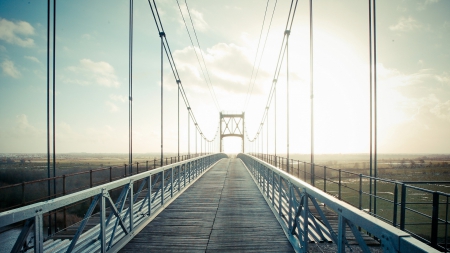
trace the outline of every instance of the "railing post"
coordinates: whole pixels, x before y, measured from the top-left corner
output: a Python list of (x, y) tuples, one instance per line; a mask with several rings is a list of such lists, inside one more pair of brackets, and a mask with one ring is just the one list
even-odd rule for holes
[[(67, 207), (65, 206), (64, 205), (63, 212), (63, 219), (64, 227), (67, 227), (66, 216), (67, 211)], [(67, 195), (66, 194), (66, 176), (64, 173), (63, 178), (63, 196)]]
[(106, 189), (103, 189), (101, 194), (102, 194), (100, 198), (100, 243), (101, 247), (100, 248), (100, 252), (106, 252), (106, 223), (105, 225), (106, 218), (105, 220), (106, 212), (106, 203), (105, 199)]
[(304, 235), (303, 239), (304, 245), (302, 245), (304, 248), (304, 252), (308, 252), (309, 239), (308, 234), (308, 217), (309, 213), (308, 200), (308, 195), (305, 188), (304, 190), (303, 188), (304, 195), (303, 202), (304, 200), (303, 206), (304, 210), (303, 217), (303, 235)]
[(93, 176), (92, 175), (93, 171), (91, 169), (90, 171), (90, 188), (94, 187), (93, 186)]
[(339, 190), (338, 195), (338, 199), (341, 200), (341, 190), (342, 182), (341, 173), (341, 169), (339, 169), (339, 181), (338, 188)]
[(292, 221), (292, 217), (293, 199), (293, 191), (292, 186), (290, 181), (288, 182), (289, 192), (289, 202), (288, 200), (289, 207), (289, 211), (288, 213), (289, 217), (288, 222), (289, 222), (288, 226), (289, 230), (289, 235), (292, 235), (292, 226), (293, 228)]
[(271, 182), (272, 188), (272, 203), (274, 207), (275, 205), (275, 198), (274, 200), (275, 188), (274, 184), (275, 182), (275, 172), (273, 169), (272, 172)]
[(435, 191), (434, 193), (433, 191), (433, 198), (432, 217), (432, 223), (431, 230), (432, 228), (431, 235), (431, 246), (436, 248), (437, 244), (438, 237), (438, 233), (439, 209), (439, 193)]
[(406, 216), (405, 218), (406, 212), (406, 185), (402, 183), (401, 201), (401, 206), (400, 223), (400, 228), (401, 230), (405, 230), (405, 222)]
[(171, 178), (170, 184), (171, 182), (170, 190), (171, 198), (173, 198), (173, 187), (174, 189), (173, 184), (174, 180), (173, 179), (174, 173), (174, 169), (172, 166), (171, 171), (170, 179)]
[(110, 165), (109, 170), (109, 181), (112, 182), (112, 168)]
[(43, 227), (43, 217), (41, 213), (38, 213), (34, 218), (34, 251), (35, 253), (39, 253), (44, 252), (43, 245), (44, 240)]
[(181, 188), (180, 185), (181, 181), (180, 176), (181, 172), (180, 174), (181, 166), (180, 165), (176, 167), (178, 168), (177, 172), (178, 171), (177, 175), (178, 174), (177, 176), (178, 180), (178, 191), (179, 193)]
[(161, 206), (165, 205), (164, 204), (164, 193), (165, 189), (164, 184), (165, 179), (164, 170), (162, 170), (161, 173)]
[(323, 175), (324, 190), (325, 194), (327, 192), (326, 185), (326, 181), (327, 173), (326, 175), (327, 169), (326, 165), (325, 167), (324, 165), (324, 172), (323, 170), (324, 177)]
[(146, 171), (150, 170), (149, 169), (148, 164), (148, 159), (146, 162)]
[(150, 216), (152, 214), (151, 210), (152, 194), (152, 175), (150, 175), (148, 179), (148, 194), (147, 192), (148, 196), (148, 215)]
[(132, 232), (134, 228), (134, 198), (133, 181), (130, 181), (129, 194), (129, 213), (130, 211), (129, 220), (130, 224), (129, 231)]
[(278, 186), (279, 190), (279, 194), (278, 207), (279, 214), (281, 217), (282, 213), (282, 208), (281, 206), (282, 202), (281, 198), (282, 200), (282, 180), (281, 182), (282, 178), (280, 173), (278, 176), (279, 176), (279, 183), (278, 181), (279, 187)]
[(297, 160), (297, 166), (298, 174), (297, 172), (298, 175), (297, 176), (300, 180), (300, 162), (301, 161)]
[(139, 164), (140, 163), (136, 162), (136, 166), (137, 170), (136, 174), (139, 174)]
[(359, 205), (358, 207), (360, 211), (362, 208), (362, 174), (359, 174)]
[(128, 176), (127, 175), (127, 166), (128, 165), (124, 164), (124, 170), (125, 174), (124, 177)]
[(306, 183), (306, 176), (307, 178), (306, 171), (306, 162), (303, 162), (304, 166), (304, 179)]
[(22, 182), (22, 195), (21, 202), (22, 206), (25, 205), (25, 182)]
[(399, 184), (395, 183), (394, 194), (394, 199), (393, 203), (394, 201), (393, 212), (393, 226), (396, 227), (397, 227), (397, 210), (398, 194), (398, 185)]
[(156, 169), (156, 158), (154, 158), (153, 170), (154, 169)]

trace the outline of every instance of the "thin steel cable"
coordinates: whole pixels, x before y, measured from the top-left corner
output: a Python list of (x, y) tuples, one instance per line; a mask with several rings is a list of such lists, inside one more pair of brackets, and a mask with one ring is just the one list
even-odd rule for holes
[[(273, 81), (271, 89), (269, 93), (268, 100), (266, 104), (266, 107), (270, 105), (271, 100), (273, 96), (276, 85), (277, 79), (279, 75), (281, 68), (281, 62), (283, 61), (286, 49), (285, 44), (286, 34), (284, 34), (283, 39), (281, 45), (280, 52), (278, 58)], [(296, 3), (294, 7), (294, 11), (292, 11), (293, 7), (293, 0), (291, 2), (291, 3), (287, 21), (285, 28), (285, 31), (288, 30), (288, 25), (291, 31), (292, 27), (293, 21), (294, 19), (294, 15), (296, 11), (298, 0), (296, 0)], [(267, 110), (264, 110), (264, 111), (261, 122), (264, 122), (265, 117), (267, 117)], [(260, 125), (258, 130), (257, 133), (260, 131), (261, 125)]]
[(161, 159), (161, 168), (163, 165), (163, 125), (163, 85), (163, 59), (164, 46), (163, 35), (164, 34), (160, 33), (161, 39), (161, 100), (160, 98), (161, 103), (160, 108), (161, 106), (161, 142), (161, 155), (160, 153)]
[[(269, 3), (270, 0), (267, 0), (266, 6), (265, 10), (262, 24), (259, 38), (257, 48), (253, 65), (251, 75), (247, 89), (247, 93), (245, 103), (243, 112), (244, 110), (245, 112), (248, 103), (250, 92), (250, 88), (252, 85), (253, 75), (256, 63), (260, 45), (261, 40), (266, 17), (268, 7)], [(253, 91), (253, 86), (252, 89)]]
[[(163, 28), (162, 23), (158, 24), (158, 19), (160, 23), (161, 21), (155, 2), (153, 0), (153, 7), (150, 0), (148, 0), (149, 4), (152, 14), (154, 17), (158, 31), (159, 34), (163, 33), (164, 34), (163, 39), (162, 46), (166, 55), (171, 69), (175, 79), (180, 82), (181, 93), (186, 106), (187, 107), (192, 108), (189, 103), (188, 99), (181, 81), (179, 75), (176, 65), (174, 61), (173, 56), (168, 43), (166, 34), (165, 33)], [(191, 109), (190, 112), (191, 117), (197, 129), (203, 138), (206, 138), (200, 128)]]
[[(265, 41), (263, 45), (263, 48), (261, 54), (260, 60), (259, 60), (257, 69), (250, 94), (249, 100), (250, 100), (253, 90), (254, 85), (256, 81), (256, 78), (258, 75), (260, 67), (264, 53), (266, 44), (268, 37), (270, 31), (271, 25), (275, 11), (277, 3), (277, 0), (276, 0), (274, 6), (274, 7), (269, 25), (266, 36)], [(246, 111), (247, 106), (246, 104), (244, 112), (245, 111)], [(250, 101), (247, 101), (247, 105), (249, 102)]]
[[(311, 114), (311, 176), (314, 177), (314, 168), (315, 170), (314, 161), (314, 89), (313, 91), (314, 86), (314, 82), (313, 61), (313, 55), (314, 57), (313, 50), (313, 11), (312, 0), (310, 0), (310, 92)], [(311, 182), (314, 187), (314, 181), (312, 178)]]
[(371, 213), (372, 209), (372, 187), (373, 181), (372, 183), (373, 169), (373, 128), (372, 130), (373, 124), (373, 114), (372, 116), (373, 110), (373, 106), (372, 79), (373, 64), (372, 55), (373, 54), (372, 49), (372, 0), (369, 0), (369, 54), (370, 60), (369, 58), (370, 78), (369, 82), (370, 98), (370, 152), (370, 163), (369, 174), (370, 172), (369, 192), (370, 196), (369, 201), (369, 210)]
[(132, 170), (132, 118), (132, 64), (133, 58), (132, 60), (133, 52), (133, 0), (130, 0), (129, 27), (129, 160), (130, 170)]
[(290, 171), (289, 162), (289, 46), (288, 46), (290, 31), (285, 31), (287, 32), (286, 47), (286, 64), (287, 72), (286, 76), (287, 80), (287, 84), (286, 86), (287, 90), (286, 94), (287, 98), (287, 113), (286, 111), (287, 117), (287, 173), (291, 172)]
[[(203, 61), (205, 69), (209, 82), (209, 84), (212, 90), (213, 97), (216, 103), (217, 103), (218, 111), (222, 111), (220, 109), (220, 105), (215, 94), (214, 88), (212, 84), (207, 66), (205, 62), (203, 54), (201, 48), (196, 32), (189, 9), (188, 4), (187, 6), (187, 1), (185, 0), (185, 3), (187, 11), (188, 12), (191, 23), (194, 33), (200, 52), (201, 57)], [(195, 48), (194, 49), (195, 51)]]
[[(55, 58), (56, 60), (56, 0), (54, 0), (53, 5), (53, 74), (53, 127), (53, 177), (56, 177), (56, 94), (55, 89), (56, 91), (56, 85), (55, 76), (56, 63)], [(56, 181), (54, 178), (53, 182), (53, 186), (54, 196), (56, 196)], [(56, 214), (55, 212), (54, 219), (55, 231), (56, 233)]]
[(206, 84), (210, 93), (212, 99), (215, 104), (217, 109), (220, 111), (219, 109), (220, 109), (217, 102), (214, 98), (213, 94), (209, 85), (205, 74), (203, 68), (201, 64), (196, 50), (190, 33), (185, 20), (180, 6), (178, 0), (177, 0), (177, 4), (180, 12), (180, 14), (185, 25), (186, 30), (187, 32), (192, 46), (198, 63), (203, 76)]
[[(50, 168), (50, 19), (51, 5), (50, 0), (48, 0), (47, 11), (47, 175), (49, 179), (51, 177)], [(47, 181), (48, 189), (48, 199), (50, 199), (51, 191), (51, 185), (50, 180)], [(49, 216), (49, 226), (51, 226), (51, 216)], [(48, 235), (50, 235), (50, 233), (48, 230)]]
[[(373, 3), (373, 35), (374, 33), (373, 39), (374, 65), (373, 63), (374, 73), (374, 77), (373, 75), (374, 83), (374, 167), (375, 177), (378, 177), (377, 164), (377, 70), (376, 43), (376, 1), (374, 0)], [(376, 197), (377, 194), (377, 183), (378, 182), (374, 181), (374, 193)], [(374, 201), (374, 212), (376, 215), (376, 198), (375, 197)]]

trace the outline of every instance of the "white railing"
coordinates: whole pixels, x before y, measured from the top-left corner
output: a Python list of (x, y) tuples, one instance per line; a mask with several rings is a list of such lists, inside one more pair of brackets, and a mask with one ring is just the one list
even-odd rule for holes
[[(21, 222), (25, 223), (19, 235), (11, 252), (31, 251), (38, 252), (116, 252), (126, 244), (163, 210), (218, 161), (228, 156), (220, 153), (200, 157), (168, 165), (154, 170), (148, 171), (122, 179), (51, 200), (30, 205), (0, 213), (0, 228)], [(83, 219), (78, 225), (78, 229), (71, 239), (62, 240), (49, 237), (44, 239), (44, 228), (43, 215), (56, 210), (90, 198), (92, 198), (91, 204)], [(111, 190), (122, 189), (120, 194), (115, 203), (110, 194)], [(89, 218), (94, 216), (98, 223), (90, 229), (86, 228)], [(26, 243), (30, 233), (34, 238), (30, 246)], [(139, 183), (139, 187), (135, 190), (134, 183)], [(97, 214), (93, 214), (96, 209), (100, 210)]]
[[(238, 157), (243, 161), (281, 225), (287, 237), (297, 252), (307, 252), (310, 241), (324, 241), (331, 239), (337, 246), (338, 252), (345, 252), (345, 248), (349, 247), (346, 237), (347, 226), (363, 252), (371, 252), (362, 237), (361, 232), (369, 234), (380, 241), (383, 252), (440, 252), (414, 238), (409, 234), (386, 223), (346, 203), (275, 167), (257, 158), (244, 154), (239, 154)], [(329, 210), (335, 212), (338, 217), (338, 229), (333, 229), (322, 210), (324, 206)], [(316, 218), (309, 210), (311, 202), (316, 210)]]

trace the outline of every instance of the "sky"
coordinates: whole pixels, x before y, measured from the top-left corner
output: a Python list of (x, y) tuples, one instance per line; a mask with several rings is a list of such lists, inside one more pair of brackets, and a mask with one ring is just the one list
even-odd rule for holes
[[(244, 112), (249, 140), (256, 136), (266, 105), (291, 1), (277, 1), (271, 0), (187, 1), (200, 47), (195, 39), (185, 1), (167, 0), (155, 0), (168, 41), (192, 110), (204, 135), (218, 147), (219, 112)], [(381, 153), (450, 153), (450, 0), (379, 0), (376, 5), (377, 61), (377, 150)], [(128, 113), (129, 1), (81, 0), (77, 1), (57, 1), (55, 58), (56, 132), (56, 152), (128, 153)], [(369, 153), (369, 58), (368, 1), (354, 0), (314, 0), (313, 6), (314, 153)], [(47, 68), (47, 1), (1, 0), (0, 6), (0, 153), (45, 153), (47, 146), (46, 104)], [(268, 121), (255, 144), (245, 143), (248, 152), (257, 147), (264, 152), (274, 153), (276, 135), (277, 153), (287, 152), (287, 80), (289, 76), (289, 143), (291, 153), (311, 153), (309, 1), (299, 0), (289, 40), (288, 66), (284, 58), (277, 84), (276, 122), (273, 102), (270, 107)], [(147, 1), (135, 0), (133, 13), (133, 153), (159, 152), (161, 143), (161, 112), (160, 39)], [(165, 58), (163, 68), (164, 151), (178, 152), (177, 84)], [(180, 153), (200, 152), (201, 142), (191, 120), (189, 128), (186, 105), (180, 101)], [(238, 138), (225, 138), (224, 145), (225, 152), (239, 152), (242, 144)], [(186, 21), (195, 46), (190, 41), (183, 17)], [(212, 91), (217, 99), (216, 107)]]

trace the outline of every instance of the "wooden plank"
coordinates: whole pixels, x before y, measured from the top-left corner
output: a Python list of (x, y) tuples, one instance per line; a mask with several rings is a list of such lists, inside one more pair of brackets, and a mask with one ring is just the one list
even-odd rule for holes
[(153, 221), (122, 249), (121, 252), (151, 251), (158, 252), (195, 252), (230, 251), (263, 252), (294, 252), (273, 214), (248, 173), (239, 159), (223, 160), (201, 178), (167, 208)]

